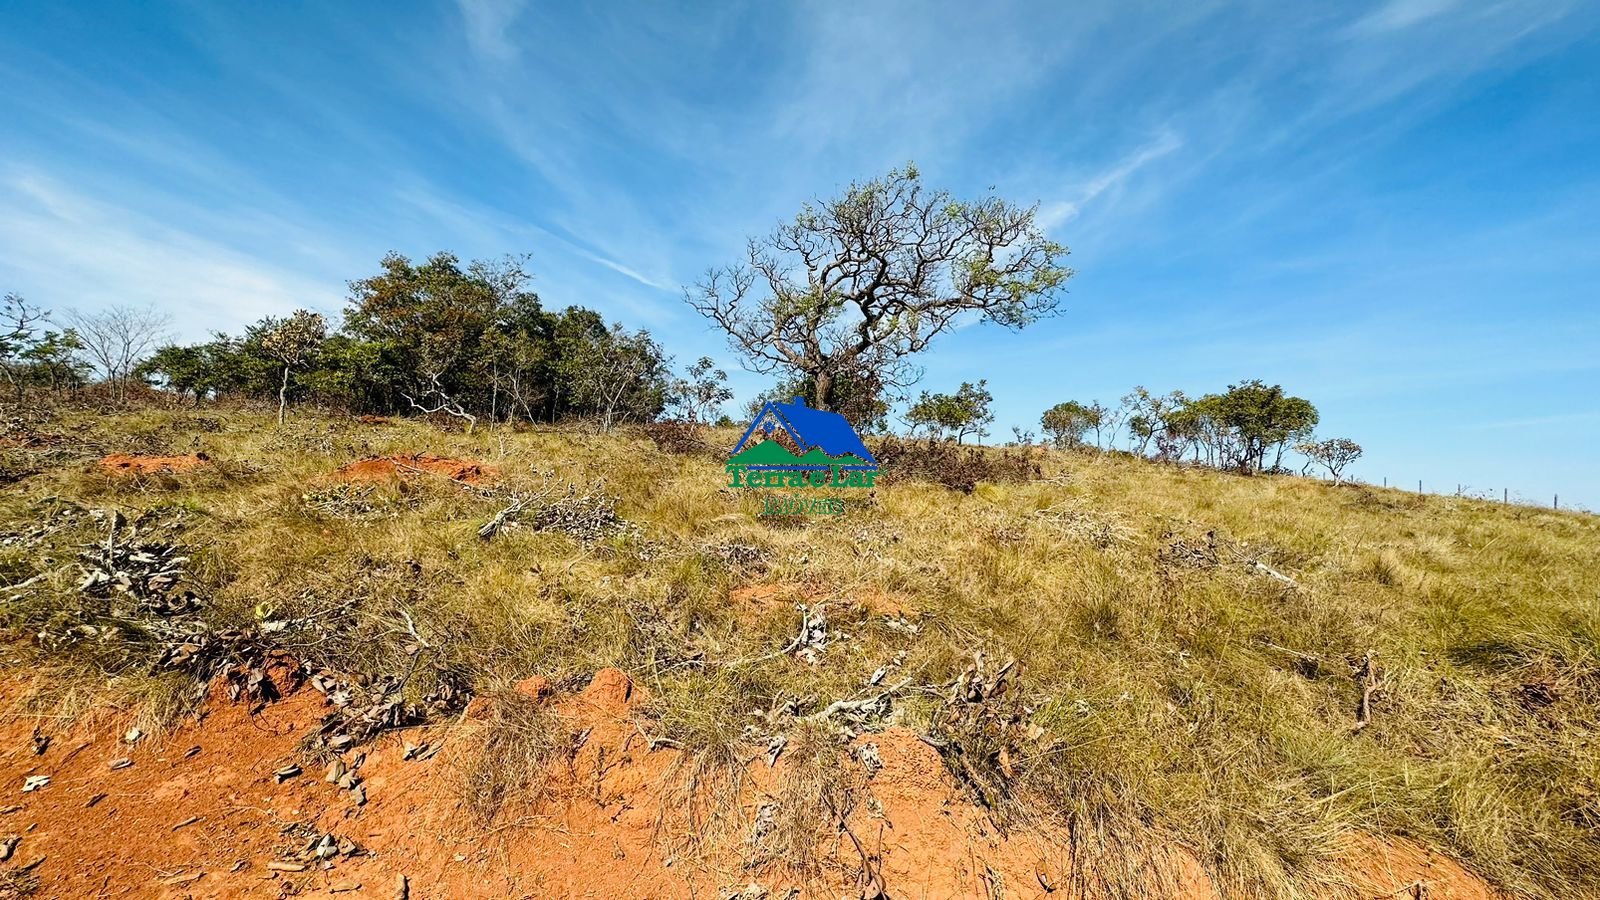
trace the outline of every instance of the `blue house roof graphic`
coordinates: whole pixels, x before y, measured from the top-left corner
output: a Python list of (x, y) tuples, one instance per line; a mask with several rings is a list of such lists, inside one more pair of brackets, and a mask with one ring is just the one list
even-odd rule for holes
[(848, 421), (841, 414), (807, 407), (800, 396), (788, 403), (769, 401), (756, 416), (730, 455), (735, 455), (744, 449), (761, 425), (768, 423), (762, 430), (766, 432), (782, 428), (798, 446), (802, 454), (814, 448), (820, 448), (830, 456), (836, 457), (846, 454), (852, 454), (876, 466), (876, 461)]

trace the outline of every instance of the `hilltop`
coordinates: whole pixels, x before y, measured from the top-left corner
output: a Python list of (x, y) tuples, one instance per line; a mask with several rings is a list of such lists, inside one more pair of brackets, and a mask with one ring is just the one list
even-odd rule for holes
[(1037, 477), (978, 483), (970, 493), (907, 478), (850, 493), (846, 516), (759, 517), (757, 494), (725, 488), (729, 430), (685, 444), (644, 428), (600, 434), (567, 428), (444, 430), (422, 421), (272, 414), (210, 407), (14, 417), (0, 453), (9, 488), (0, 500), (6, 783), (52, 779), (15, 798), (1, 892), (268, 895), (350, 889), (338, 896), (435, 896), (888, 896), (1567, 897), (1600, 892), (1600, 518), (1285, 476), (1246, 477), (1089, 451), (1038, 451)]

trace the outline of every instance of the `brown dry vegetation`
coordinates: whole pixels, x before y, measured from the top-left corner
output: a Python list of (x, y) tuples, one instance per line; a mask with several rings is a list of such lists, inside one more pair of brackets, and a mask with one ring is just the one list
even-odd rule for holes
[[(752, 495), (730, 492), (714, 456), (668, 453), (646, 436), (543, 429), (449, 434), (406, 420), (385, 428), (306, 416), (281, 429), (257, 414), (143, 412), (41, 424), (66, 443), (0, 450), (20, 476), (0, 500), (0, 614), (12, 667), (50, 671), (26, 701), (29, 710), (70, 718), (115, 702), (152, 730), (175, 723), (200, 700), (194, 681), (233, 661), (249, 667), (267, 645), (343, 680), (355, 710), (381, 708), (387, 724), (454, 721), (468, 694), (505, 697), (530, 674), (570, 688), (612, 665), (631, 674), (647, 699), (628, 710), (628, 730), (679, 757), (661, 805), (685, 796), (707, 841), (747, 833), (764, 804), (749, 802), (747, 766), (781, 736), (788, 783), (771, 787), (768, 855), (806, 870), (838, 860), (840, 806), (861, 803), (862, 736), (911, 733), (989, 828), (1057, 836), (1058, 865), (1095, 893), (1137, 897), (1158, 894), (1176, 858), (1193, 859), (1224, 897), (1354, 896), (1370, 857), (1353, 865), (1349, 849), (1377, 834), (1441, 852), (1510, 894), (1568, 898), (1600, 889), (1600, 518), (1284, 477), (1247, 478), (1096, 455), (1047, 454), (1039, 480), (955, 491), (916, 480), (850, 493), (845, 517), (762, 519)], [(511, 807), (537, 801), (546, 760), (563, 758), (566, 737), (540, 709), (496, 703), (480, 754), (452, 756), (469, 828), (501, 828)], [(179, 587), (138, 601), (85, 595), (82, 549), (114, 540), (168, 542), (188, 556)], [(348, 485), (327, 476), (356, 460), (421, 453), (480, 461), (500, 474), (492, 486), (421, 477)], [(207, 454), (216, 464), (156, 478), (109, 478), (90, 463), (107, 453)], [(520, 496), (533, 504), (487, 541), (477, 530)], [(195, 661), (171, 664), (171, 648), (186, 639)]]

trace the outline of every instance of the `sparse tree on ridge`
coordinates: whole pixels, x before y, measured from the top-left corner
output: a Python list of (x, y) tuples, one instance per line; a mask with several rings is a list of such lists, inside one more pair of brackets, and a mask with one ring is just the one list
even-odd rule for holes
[(326, 338), (326, 323), (322, 315), (305, 310), (298, 310), (285, 319), (266, 318), (261, 324), (258, 341), (263, 349), (281, 368), (281, 379), (278, 391), (278, 425), (285, 424), (291, 372), (305, 365)]
[(1054, 405), (1041, 416), (1041, 425), (1044, 431), (1058, 447), (1076, 447), (1084, 445), (1086, 435), (1092, 430), (1099, 430), (1105, 410), (1098, 404), (1086, 405), (1076, 401), (1068, 401)]
[[(1360, 447), (1347, 439), (1313, 442), (1310, 436), (1320, 417), (1314, 405), (1303, 398), (1288, 395), (1279, 384), (1269, 386), (1257, 379), (1230, 385), (1225, 392), (1191, 399), (1180, 390), (1157, 396), (1141, 386), (1125, 396), (1117, 408), (1073, 402), (1059, 404), (1045, 413), (1041, 422), (1059, 446), (1079, 446), (1090, 429), (1096, 433), (1096, 447), (1115, 448), (1117, 435), (1126, 427), (1130, 450), (1144, 456), (1153, 443), (1157, 461), (1179, 462), (1192, 453), (1192, 461), (1248, 474), (1281, 470), (1282, 456), (1290, 448), (1313, 457), (1315, 463), (1332, 462), (1341, 469), (1360, 454)], [(1101, 435), (1110, 434), (1109, 445), (1101, 446)]]
[(149, 307), (112, 306), (95, 312), (72, 312), (69, 316), (75, 333), (91, 363), (111, 388), (114, 401), (120, 403), (126, 399), (128, 381), (133, 377), (136, 366), (158, 346), (170, 323), (169, 315)]
[(1294, 449), (1309, 459), (1308, 465), (1315, 464), (1327, 470), (1336, 483), (1342, 483), (1342, 470), (1362, 456), (1364, 448), (1349, 438), (1332, 438), (1318, 441), (1314, 440), (1297, 444)]
[(840, 380), (853, 373), (870, 372), (886, 388), (902, 388), (916, 380), (911, 358), (961, 321), (977, 319), (1017, 330), (1056, 311), (1063, 286), (1073, 272), (1063, 264), (1068, 249), (1046, 238), (1035, 223), (1035, 209), (1015, 206), (995, 197), (961, 202), (945, 191), (925, 190), (914, 165), (850, 186), (839, 198), (806, 204), (792, 222), (781, 223), (768, 238), (748, 241), (745, 262), (712, 270), (685, 295), (690, 304), (729, 335), (731, 345), (753, 371), (797, 375), (809, 390), (808, 401), (819, 409), (838, 410)]
[(48, 312), (27, 302), (20, 294), (6, 293), (0, 303), (0, 371), (15, 391), (17, 401), (22, 402), (25, 389), (26, 354), (36, 343), (36, 334), (39, 324), (48, 319)]
[[(1280, 384), (1269, 386), (1257, 379), (1229, 386), (1225, 393), (1206, 395), (1193, 402), (1194, 414), (1200, 418), (1197, 425), (1214, 443), (1215, 465), (1226, 468), (1236, 468), (1247, 474), (1278, 468), (1284, 451), (1291, 442), (1308, 438), (1319, 419), (1316, 408), (1306, 399), (1287, 395)], [(1265, 464), (1265, 456), (1275, 451), (1275, 462), (1270, 467)]]
[(726, 384), (728, 373), (716, 367), (714, 361), (708, 357), (702, 357), (686, 369), (685, 376), (674, 381), (670, 393), (670, 402), (691, 426), (697, 426), (715, 419), (722, 404), (733, 397)]
[(907, 412), (906, 420), (914, 429), (918, 426), (928, 428), (931, 434), (953, 436), (959, 444), (970, 434), (982, 437), (995, 417), (990, 409), (992, 397), (986, 386), (986, 380), (980, 380), (977, 384), (963, 383), (955, 394), (931, 394), (925, 391)]

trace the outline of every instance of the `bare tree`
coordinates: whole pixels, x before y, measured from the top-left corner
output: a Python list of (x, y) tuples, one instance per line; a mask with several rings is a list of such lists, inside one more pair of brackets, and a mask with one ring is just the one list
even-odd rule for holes
[(881, 178), (851, 185), (841, 197), (805, 206), (792, 222), (782, 223), (765, 241), (749, 240), (746, 262), (712, 270), (685, 296), (688, 302), (725, 332), (748, 368), (760, 373), (789, 372), (802, 376), (816, 408), (837, 409), (840, 376), (865, 370), (876, 374), (887, 386), (902, 387), (916, 376), (906, 360), (966, 317), (1017, 329), (1056, 311), (1060, 290), (1073, 271), (1061, 264), (1068, 249), (1046, 238), (1035, 225), (1035, 208), (1020, 208), (995, 197), (960, 202), (944, 191), (924, 191), (914, 165)]
[(68, 317), (89, 361), (112, 389), (114, 401), (120, 403), (126, 400), (128, 383), (138, 362), (155, 349), (165, 337), (171, 317), (151, 307), (112, 306), (95, 312), (72, 311)]
[(468, 411), (464, 403), (453, 397), (442, 387), (439, 372), (429, 372), (429, 385), (422, 393), (422, 400), (433, 405), (429, 407), (408, 393), (400, 393), (413, 408), (425, 415), (441, 413), (467, 421), (467, 433), (471, 434), (477, 422), (477, 416)]

